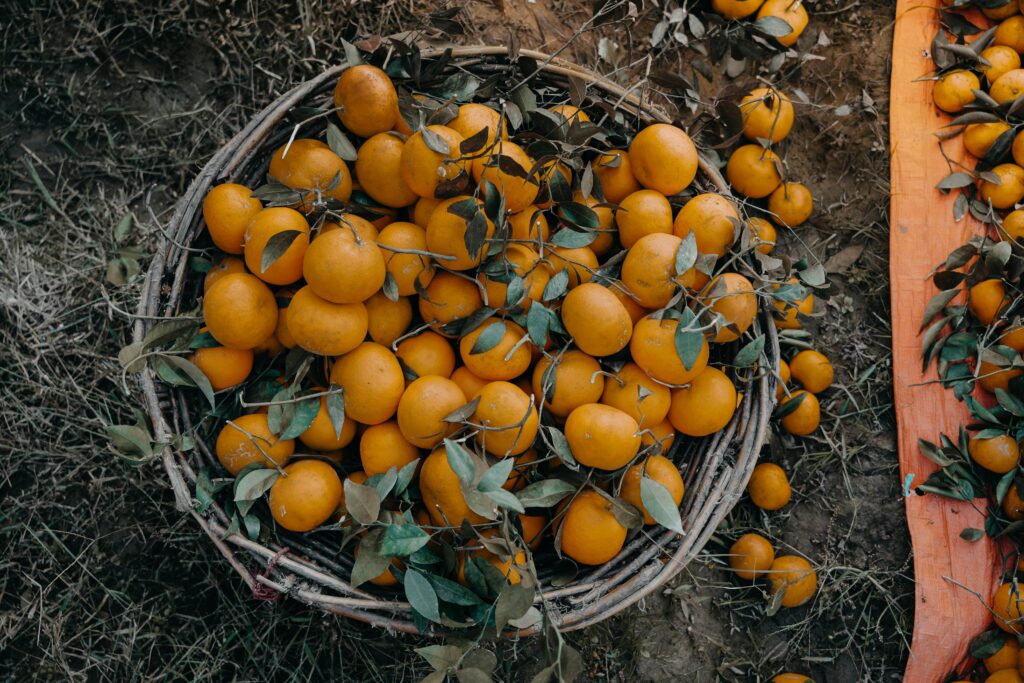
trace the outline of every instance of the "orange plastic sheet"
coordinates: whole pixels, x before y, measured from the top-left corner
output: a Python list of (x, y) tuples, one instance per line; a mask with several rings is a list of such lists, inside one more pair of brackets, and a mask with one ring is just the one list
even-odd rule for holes
[[(928, 276), (931, 269), (979, 228), (969, 217), (957, 224), (952, 219), (953, 194), (943, 196), (934, 185), (949, 172), (934, 134), (951, 120), (935, 108), (932, 98), (933, 81), (914, 81), (935, 69), (929, 55), (931, 43), (938, 29), (940, 0), (898, 0), (893, 45), (890, 113), (891, 175), (890, 256), (893, 339), (894, 398), (898, 429), (899, 459), (903, 480), (913, 474), (912, 487), (922, 483), (937, 468), (918, 451), (918, 438), (936, 441), (942, 432), (953, 436), (967, 419), (966, 408), (938, 383), (922, 384), (937, 377), (933, 368), (921, 373), (921, 342), (918, 332), (924, 308), (937, 291)], [(910, 683), (940, 683), (963, 660), (970, 640), (988, 626), (992, 617), (977, 597), (947, 579), (953, 579), (989, 598), (997, 585), (997, 548), (987, 536), (973, 544), (958, 536), (965, 527), (985, 528), (983, 517), (969, 505), (932, 495), (906, 497), (906, 510), (914, 557), (915, 617), (911, 649), (904, 680)], [(948, 155), (955, 160), (968, 157), (958, 138), (943, 143)]]

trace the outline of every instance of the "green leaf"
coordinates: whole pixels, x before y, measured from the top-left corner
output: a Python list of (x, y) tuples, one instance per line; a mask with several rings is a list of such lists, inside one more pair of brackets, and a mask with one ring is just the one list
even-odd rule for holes
[(147, 431), (136, 425), (107, 425), (106, 430), (112, 448), (122, 455), (147, 459), (153, 455), (152, 442), (151, 436)]
[(293, 439), (306, 432), (310, 427), (317, 416), (321, 405), (319, 397), (298, 401), (293, 404), (290, 413), (290, 419), (280, 435), (280, 439), (284, 440)]
[(574, 230), (569, 228), (563, 228), (555, 233), (551, 239), (551, 243), (557, 246), (568, 248), (576, 248), (588, 246), (594, 242), (597, 238), (597, 233), (591, 230), (583, 231)]
[(460, 584), (445, 578), (431, 574), (426, 574), (434, 588), (440, 601), (451, 604), (461, 606), (475, 606), (483, 604), (482, 600), (473, 592)]
[(506, 331), (506, 327), (504, 321), (494, 321), (485, 328), (477, 338), (470, 351), (470, 355), (480, 354), (489, 351), (498, 345), (504, 337)]
[(396, 280), (393, 274), (389, 270), (385, 276), (385, 280), (382, 286), (382, 291), (387, 299), (393, 302), (397, 302), (400, 297)]
[(502, 589), (495, 606), (495, 629), (498, 636), (510, 620), (522, 617), (533, 604), (534, 591), (521, 584), (509, 584)]
[(486, 492), (485, 495), (491, 499), (499, 506), (506, 509), (512, 510), (518, 513), (522, 513), (526, 511), (518, 498), (512, 493), (501, 488)]
[(447, 141), (436, 132), (427, 127), (423, 127), (420, 131), (422, 135), (425, 145), (431, 150), (439, 154), (445, 155), (446, 157), (450, 155), (450, 147)]
[(975, 542), (981, 539), (984, 535), (984, 531), (980, 529), (968, 527), (965, 527), (959, 535), (963, 539), (970, 542)]
[(235, 480), (233, 500), (236, 502), (256, 500), (269, 490), (280, 476), (280, 472), (271, 468), (259, 468), (247, 472)]
[(674, 342), (676, 351), (679, 358), (682, 363), (687, 370), (693, 370), (706, 342), (702, 333), (698, 331), (688, 331), (682, 320), (680, 320), (674, 335)]
[(345, 506), (354, 519), (360, 524), (367, 525), (377, 521), (380, 513), (381, 499), (376, 489), (370, 486), (355, 483), (350, 478), (346, 478), (344, 482)]
[(340, 440), (345, 420), (345, 407), (343, 390), (337, 385), (332, 383), (329, 388), (330, 393), (325, 397), (326, 409), (335, 433), (335, 438)]
[(124, 241), (130, 234), (133, 221), (133, 217), (131, 213), (127, 213), (121, 218), (115, 227), (113, 233), (115, 242), (120, 243)]
[(475, 478), (475, 466), (472, 459), (469, 454), (462, 445), (449, 439), (445, 439), (444, 444), (447, 460), (449, 465), (458, 477), (461, 483), (465, 486), (470, 486)]
[(403, 466), (398, 472), (397, 478), (393, 490), (396, 495), (400, 495), (405, 492), (417, 473), (420, 462), (419, 457)]
[(1007, 636), (1001, 629), (990, 629), (972, 639), (969, 645), (969, 655), (977, 659), (982, 660), (992, 656), (1002, 648), (1006, 641)]
[(414, 524), (392, 524), (385, 528), (380, 544), (382, 554), (395, 557), (404, 557), (410, 555), (426, 545), (432, 537), (418, 526)]
[(424, 617), (436, 623), (441, 623), (438, 598), (434, 589), (429, 580), (419, 571), (411, 567), (406, 570), (404, 578), (405, 595), (412, 608)]
[(683, 274), (692, 268), (696, 263), (698, 252), (695, 234), (691, 230), (682, 240), (677, 251), (675, 261), (675, 273), (677, 276)]
[(517, 275), (507, 285), (504, 306), (509, 308), (514, 306), (520, 302), (526, 293), (525, 286), (525, 282), (523, 278)]
[(342, 130), (334, 124), (329, 122), (326, 129), (326, 137), (327, 143), (333, 152), (346, 161), (352, 162), (356, 161), (358, 154), (357, 150)]
[(415, 652), (421, 656), (432, 667), (437, 671), (444, 672), (457, 666), (466, 649), (465, 647), (459, 647), (452, 645), (431, 645), (426, 647), (416, 648)]
[(998, 403), (1008, 412), (1017, 417), (1024, 417), (1024, 403), (1015, 396), (998, 387), (995, 392)]
[(142, 342), (143, 349), (150, 349), (164, 346), (185, 338), (191, 337), (199, 329), (199, 325), (195, 321), (176, 319), (159, 322), (151, 328), (145, 336)]
[(273, 235), (267, 242), (261, 255), (260, 272), (264, 273), (280, 258), (285, 254), (298, 236), (305, 233), (299, 230), (284, 230)]
[(679, 510), (669, 491), (660, 483), (644, 475), (641, 479), (640, 485), (641, 501), (648, 514), (660, 525), (678, 533), (683, 534)]
[(500, 489), (506, 482), (515, 464), (515, 459), (512, 457), (506, 457), (497, 463), (489, 468), (481, 478), (476, 489), (483, 492), (491, 492)]
[[(182, 357), (169, 355), (162, 355), (158, 357), (161, 362), (160, 367), (165, 368), (173, 368), (178, 379), (182, 379), (182, 373), (189, 381), (183, 381), (170, 382), (194, 386), (200, 390), (209, 403), (211, 408), (215, 407), (214, 391), (208, 378), (199, 368), (189, 361)], [(161, 373), (158, 367), (158, 374), (166, 381), (170, 381), (167, 377), (175, 375), (168, 375)]]
[(564, 268), (550, 278), (543, 291), (542, 300), (546, 302), (560, 298), (566, 293), (569, 279), (568, 268)]
[(544, 348), (548, 340), (551, 317), (551, 312), (540, 303), (535, 301), (531, 306), (527, 313), (526, 327), (532, 343), (539, 348)]
[(572, 453), (567, 440), (563, 432), (552, 426), (543, 426), (542, 428), (552, 449), (562, 462), (566, 466), (575, 471), (579, 471), (579, 465), (576, 461)]
[(550, 508), (563, 499), (575, 492), (576, 488), (572, 484), (560, 479), (547, 479), (528, 485), (516, 494), (524, 507)]
[(739, 368), (751, 367), (756, 363), (763, 351), (765, 344), (765, 339), (764, 335), (760, 335), (739, 349), (734, 359), (734, 365)]
[(398, 477), (398, 472), (396, 467), (392, 466), (384, 473), (370, 478), (373, 482), (373, 487), (377, 492), (380, 499), (382, 500), (386, 498), (396, 484)]
[(361, 538), (357, 546), (354, 563), (350, 580), (352, 586), (356, 587), (380, 575), (391, 566), (391, 558), (381, 553), (380, 546), (380, 540), (383, 533), (381, 529), (372, 529)]
[(777, 16), (767, 15), (756, 20), (753, 25), (754, 29), (760, 32), (776, 38), (787, 36), (793, 33), (793, 28), (789, 23)]

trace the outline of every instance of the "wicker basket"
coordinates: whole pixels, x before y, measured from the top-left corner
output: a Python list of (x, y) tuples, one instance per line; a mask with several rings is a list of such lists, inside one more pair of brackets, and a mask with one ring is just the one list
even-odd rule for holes
[[(634, 537), (610, 563), (581, 571), (570, 583), (553, 587), (542, 569), (540, 578), (544, 598), (553, 608), (555, 624), (563, 630), (579, 629), (602, 620), (643, 599), (671, 579), (700, 551), (721, 521), (740, 498), (765, 439), (774, 402), (776, 380), (769, 372), (747, 385), (741, 406), (727, 428), (706, 439), (679, 439), (669, 455), (683, 472), (687, 492), (681, 508), (684, 536), (659, 527)], [(199, 467), (219, 467), (208, 446), (198, 439), (197, 447), (186, 453), (166, 445), (161, 454), (179, 510), (188, 511), (255, 594), (284, 593), (321, 609), (381, 627), (417, 634), (409, 605), (394, 592), (350, 587), (351, 556), (339, 553), (336, 542), (308, 536), (282, 536), (287, 545), (260, 544), (239, 533), (229, 533), (228, 517), (216, 503), (200, 514), (193, 493)], [(187, 248), (204, 230), (201, 211), (202, 198), (213, 184), (231, 181), (253, 186), (262, 182), (269, 154), (289, 137), (292, 127), (283, 117), (295, 105), (326, 105), (344, 63), (291, 90), (258, 114), (205, 165), (182, 198), (169, 224), (169, 239), (155, 255), (144, 282), (133, 339), (140, 342), (157, 318), (178, 315), (194, 306), (201, 288), (189, 275)], [(541, 69), (536, 78), (565, 90), (573, 77), (588, 83), (592, 97), (601, 98), (639, 122), (672, 121), (661, 110), (643, 105), (635, 95), (598, 75), (537, 52), (522, 50), (521, 56), (536, 60)], [(173, 435), (192, 431), (195, 410), (188, 402), (189, 393), (162, 384), (148, 367), (140, 375), (141, 394), (158, 442), (170, 443)], [(505, 47), (452, 47), (452, 64), (471, 72), (490, 73), (507, 59)], [(765, 355), (768, 367), (778, 366), (779, 343), (768, 313), (763, 311), (752, 330), (766, 335)], [(716, 169), (701, 158), (698, 184), (728, 195), (729, 189)], [(443, 47), (422, 50), (424, 60), (441, 56)], [(538, 631), (540, 626), (519, 632), (527, 636)]]

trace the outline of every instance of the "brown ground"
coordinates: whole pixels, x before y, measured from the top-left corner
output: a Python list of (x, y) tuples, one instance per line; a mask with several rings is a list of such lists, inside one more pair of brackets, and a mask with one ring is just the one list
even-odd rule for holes
[[(311, 612), (297, 603), (256, 604), (189, 520), (175, 513), (159, 466), (128, 467), (105, 449), (104, 424), (127, 421), (133, 404), (118, 387), (114, 355), (123, 342), (125, 319), (112, 308), (131, 309), (136, 290), (104, 282), (109, 260), (118, 255), (141, 261), (160, 235), (150, 211), (162, 220), (197, 168), (252, 112), (341, 56), (339, 37), (415, 26), (427, 3), (410, 1), (354, 5), (301, 0), (272, 12), (262, 4), (202, 5), (171, 0), (154, 10), (131, 2), (6, 2), (0, 96), (0, 404), (0, 678), (121, 681), (130, 679), (417, 680), (427, 671), (404, 639)], [(764, 516), (743, 502), (701, 558), (664, 595), (573, 637), (594, 680), (764, 680), (780, 670), (802, 671), (828, 682), (899, 680), (911, 618), (909, 552), (898, 480), (891, 409), (887, 277), (887, 102), (892, 3), (887, 0), (817, 0), (807, 39), (821, 57), (787, 69), (773, 80), (807, 95), (785, 153), (791, 175), (812, 187), (817, 204), (813, 225), (797, 233), (815, 255), (835, 266), (834, 283), (814, 343), (835, 360), (839, 383), (823, 406), (830, 417), (820, 436), (801, 442), (775, 442), (769, 457), (784, 464), (794, 480), (794, 503), (784, 512)], [(823, 588), (812, 605), (769, 617), (760, 590), (741, 587), (718, 568), (734, 530), (759, 528), (817, 560)], [(554, 49), (591, 15), (582, 2), (469, 3), (470, 41), (504, 42), (511, 27), (527, 48)], [(583, 36), (564, 55), (599, 68), (597, 38), (606, 34), (621, 43), (627, 63), (644, 54), (658, 9), (648, 7), (636, 27)], [(504, 644), (498, 678), (521, 681), (538, 668), (536, 643)], [(134, 217), (131, 236), (117, 243), (113, 228), (128, 214)], [(672, 49), (657, 56), (656, 65), (675, 65), (684, 53)], [(754, 83), (749, 74), (735, 81), (745, 89)]]

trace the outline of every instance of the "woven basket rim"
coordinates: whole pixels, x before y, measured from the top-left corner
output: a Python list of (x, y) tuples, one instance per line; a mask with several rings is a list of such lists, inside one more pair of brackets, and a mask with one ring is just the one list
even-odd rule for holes
[[(748, 386), (747, 396), (727, 427), (710, 437), (692, 442), (688, 448), (701, 456), (688, 458), (690, 479), (682, 506), (687, 533), (681, 536), (661, 528), (634, 537), (613, 561), (581, 573), (587, 580), (557, 588), (542, 588), (544, 600), (556, 604), (555, 625), (562, 630), (574, 630), (599, 622), (642, 600), (670, 580), (699, 552), (741, 496), (767, 437), (769, 419), (775, 403), (775, 373), (764, 373)], [(200, 514), (191, 491), (197, 477), (189, 455), (171, 445), (173, 435), (192, 429), (184, 392), (161, 385), (148, 365), (138, 376), (141, 398), (152, 422), (156, 441), (165, 444), (160, 454), (179, 511), (190, 513), (224, 557), (252, 590), (264, 585), (321, 609), (394, 631), (417, 633), (408, 603), (349, 586), (345, 579), (330, 573), (329, 561), (312, 541), (295, 553), (284, 554), (283, 546), (259, 544), (240, 533), (228, 533), (227, 517), (216, 503)], [(155, 255), (144, 278), (132, 340), (140, 342), (157, 318), (173, 316), (183, 298), (189, 252), (182, 248), (201, 226), (199, 207), (209, 185), (235, 178), (267, 143), (270, 133), (280, 127), (283, 114), (329, 84), (349, 65), (345, 61), (283, 94), (255, 116), (211, 157), (181, 198), (167, 228), (169, 237)], [(614, 105), (648, 123), (673, 121), (659, 106), (644, 102), (633, 92), (594, 72), (541, 52), (523, 49), (518, 54), (538, 61), (540, 73), (579, 78), (619, 100)], [(506, 47), (445, 45), (422, 48), (421, 57), (428, 59), (439, 57), (448, 49), (463, 68), (507, 52)], [(778, 336), (769, 312), (762, 309), (752, 329), (766, 335), (765, 354), (772, 365), (780, 358)], [(720, 193), (732, 195), (717, 169), (699, 154), (699, 167)], [(504, 635), (521, 636), (539, 633), (539, 625)], [(265, 569), (257, 575), (246, 566), (243, 556)], [(660, 558), (670, 552), (667, 562)]]

